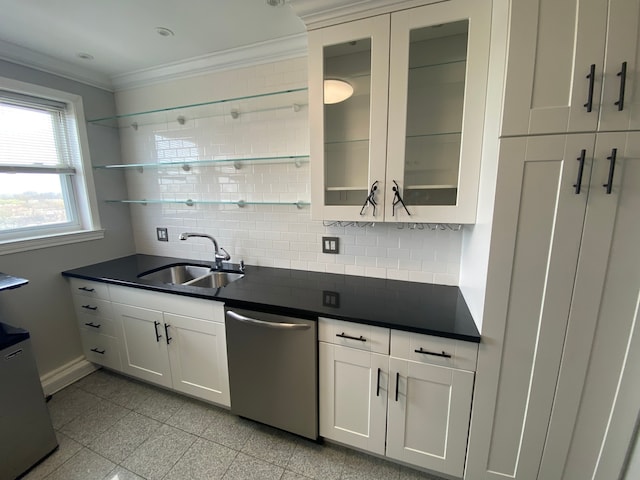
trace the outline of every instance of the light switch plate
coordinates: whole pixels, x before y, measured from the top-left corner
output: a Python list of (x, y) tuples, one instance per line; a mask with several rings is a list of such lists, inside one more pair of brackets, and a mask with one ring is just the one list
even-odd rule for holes
[(322, 252), (330, 254), (339, 254), (339, 237), (322, 237)]
[(157, 240), (160, 241), (167, 242), (169, 241), (168, 236), (168, 229), (166, 228), (158, 227), (156, 228), (157, 236)]

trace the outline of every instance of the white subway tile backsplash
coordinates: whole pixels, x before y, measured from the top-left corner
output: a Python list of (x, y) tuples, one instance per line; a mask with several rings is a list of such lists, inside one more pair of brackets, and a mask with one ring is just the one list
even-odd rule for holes
[[(310, 219), (309, 207), (252, 205), (195, 205), (165, 204), (131, 205), (137, 252), (206, 260), (213, 260), (213, 249), (209, 241), (193, 239), (178, 241), (178, 234), (183, 231), (202, 231), (215, 237), (237, 263), (241, 258), (248, 264), (432, 283), (458, 284), (462, 231), (419, 229), (379, 223), (368, 227), (328, 225)], [(180, 165), (126, 171), (126, 180), (130, 199), (149, 199), (227, 201), (261, 201), (286, 202), (309, 201), (311, 186), (309, 162), (268, 164), (241, 162), (243, 158), (283, 155), (307, 155), (309, 151), (308, 106), (303, 105), (297, 113), (291, 107), (269, 112), (248, 113), (245, 102), (230, 102), (226, 115), (190, 119), (192, 112), (170, 112), (161, 124), (120, 129), (124, 163), (157, 163), (190, 160), (234, 159), (240, 161), (207, 166), (192, 166), (187, 171)], [(143, 95), (151, 99), (155, 87), (158, 106), (163, 107), (229, 97), (302, 87), (306, 84), (307, 65), (305, 59), (295, 59), (211, 74), (189, 80), (190, 91), (151, 86)], [(340, 254), (322, 254), (321, 236), (337, 236), (340, 240)], [(157, 242), (155, 229), (158, 225), (169, 229), (169, 242)], [(237, 119), (230, 118), (231, 107), (241, 112)], [(183, 126), (176, 119), (181, 114), (186, 118)]]

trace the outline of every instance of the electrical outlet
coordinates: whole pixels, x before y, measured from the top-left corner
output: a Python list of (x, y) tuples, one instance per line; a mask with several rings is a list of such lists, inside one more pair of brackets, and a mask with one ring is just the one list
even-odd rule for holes
[(168, 232), (167, 228), (156, 227), (157, 237), (157, 241), (167, 242), (169, 241), (168, 236)]
[(337, 254), (339, 253), (339, 237), (322, 237), (322, 253)]

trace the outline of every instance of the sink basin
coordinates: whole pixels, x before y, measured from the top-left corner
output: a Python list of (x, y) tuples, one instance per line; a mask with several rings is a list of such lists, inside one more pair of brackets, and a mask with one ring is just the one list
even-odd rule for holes
[(166, 284), (182, 284), (206, 275), (211, 272), (211, 268), (208, 266), (185, 264), (172, 264), (156, 270), (138, 275), (138, 278), (149, 281)]
[(245, 274), (228, 272), (214, 272), (183, 284), (185, 285), (208, 288), (221, 288), (232, 282), (242, 278)]

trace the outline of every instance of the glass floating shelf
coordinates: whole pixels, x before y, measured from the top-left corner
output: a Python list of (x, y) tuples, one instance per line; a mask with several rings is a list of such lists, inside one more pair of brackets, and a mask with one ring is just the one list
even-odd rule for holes
[(343, 186), (341, 187), (326, 187), (325, 190), (328, 191), (368, 191), (370, 187), (364, 186), (359, 187), (357, 186)]
[(310, 202), (306, 201), (288, 202), (253, 201), (237, 200), (239, 201), (212, 200), (194, 200), (190, 199), (182, 200), (141, 199), (137, 200), (132, 200), (120, 199), (118, 200), (113, 199), (109, 200), (104, 200), (108, 203), (138, 204), (145, 206), (149, 204), (183, 204), (187, 206), (202, 205), (234, 205), (241, 208), (250, 205), (286, 206), (296, 206), (299, 210), (306, 206), (310, 206)]
[(426, 185), (406, 185), (404, 188), (407, 190), (428, 190), (449, 189), (457, 189), (457, 185), (452, 184), (434, 185), (424, 184)]
[(245, 164), (259, 165), (260, 164), (272, 164), (293, 163), (296, 167), (300, 167), (304, 163), (309, 163), (309, 155), (293, 155), (291, 156), (263, 157), (243, 158), (226, 158), (202, 160), (173, 160), (165, 162), (151, 163), (117, 164), (102, 165), (92, 167), (95, 169), (136, 169), (141, 171), (145, 168), (181, 167), (187, 172), (192, 166), (209, 166), (225, 164), (233, 164), (236, 169), (240, 169)]
[(133, 113), (86, 120), (89, 124), (105, 126), (116, 128), (132, 128), (136, 130), (140, 127), (146, 125), (169, 124), (174, 122), (178, 125), (182, 125), (194, 119), (227, 116), (236, 119), (246, 114), (285, 109), (290, 109), (295, 112), (300, 111), (308, 102), (307, 87), (287, 90), (225, 99)]

